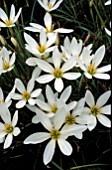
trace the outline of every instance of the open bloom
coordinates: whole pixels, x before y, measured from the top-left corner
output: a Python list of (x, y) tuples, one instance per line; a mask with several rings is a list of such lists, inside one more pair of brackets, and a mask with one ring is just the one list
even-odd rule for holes
[(8, 19), (8, 17), (4, 11), (0, 8), (0, 18), (3, 22), (0, 21), (0, 27), (13, 27), (16, 25), (14, 23), (17, 21), (20, 15), (22, 8), (20, 8), (16, 16), (15, 13), (15, 7), (12, 3), (10, 12), (10, 16)]
[(21, 94), (15, 93), (11, 93), (11, 98), (15, 100), (19, 100), (20, 101), (16, 103), (16, 108), (21, 108), (25, 106), (27, 102), (31, 105), (35, 105), (36, 101), (35, 100), (40, 94), (42, 90), (43, 89), (37, 89), (33, 91), (34, 85), (35, 85), (33, 79), (30, 79), (27, 85), (27, 88), (25, 88), (25, 87), (21, 80), (20, 79), (16, 79), (15, 81), (15, 85), (17, 89)]
[[(15, 127), (17, 123), (18, 119), (18, 111), (14, 111), (16, 112), (14, 114), (11, 122), (11, 114), (6, 106), (7, 105), (1, 104), (0, 107), (0, 113), (1, 117), (4, 122), (5, 123), (0, 122), (0, 138), (3, 143), (4, 141), (4, 149), (8, 148), (11, 144), (13, 139), (13, 135), (15, 136), (19, 135), (20, 131), (21, 130), (17, 127)], [(5, 139), (6, 134), (7, 136)]]
[(58, 0), (57, 4), (56, 1), (57, 0), (49, 0), (51, 1), (47, 0), (37, 0), (42, 7), (48, 12), (50, 12), (58, 8), (59, 6), (63, 1), (64, 0)]
[[(60, 97), (58, 97), (58, 93), (54, 93), (50, 86), (48, 84), (46, 87), (45, 95), (46, 93), (47, 102), (45, 102), (45, 98), (42, 96), (38, 96), (42, 98), (39, 99), (39, 97), (36, 101), (36, 103), (41, 110), (43, 110), (50, 119), (50, 120), (54, 118), (55, 114), (61, 109), (64, 107), (62, 106), (66, 106), (67, 110), (72, 110), (75, 106), (77, 102), (75, 101), (69, 102), (71, 103), (66, 103), (68, 99), (70, 96), (72, 90), (71, 86), (69, 86), (61, 93)], [(35, 123), (39, 123), (38, 112), (38, 108), (35, 106), (26, 105), (28, 106), (26, 107), (32, 111), (33, 112), (37, 114), (32, 118), (32, 122)]]
[(34, 23), (30, 23), (31, 27), (26, 27), (23, 29), (28, 30), (34, 32), (41, 32), (41, 29), (43, 29), (47, 34), (49, 36), (53, 35), (55, 33), (70, 33), (74, 31), (75, 30), (70, 29), (60, 28), (54, 30), (54, 24), (52, 24), (52, 17), (50, 13), (46, 13), (44, 17), (44, 21), (45, 27), (44, 27), (39, 24)]
[(47, 73), (49, 73), (44, 75), (43, 75), (37, 78), (36, 81), (42, 84), (48, 83), (49, 82), (53, 80), (54, 79), (55, 79), (54, 86), (56, 91), (61, 92), (63, 90), (64, 86), (64, 84), (62, 78), (64, 78), (68, 80), (74, 80), (78, 79), (81, 75), (81, 73), (75, 72), (71, 72), (65, 73), (69, 70), (73, 68), (75, 64), (75, 60), (74, 57), (71, 58), (65, 63), (61, 66), (61, 53), (60, 55), (59, 51), (57, 47), (53, 52), (53, 58), (52, 56), (53, 62), (54, 67), (48, 63), (44, 61), (37, 59), (37, 64), (40, 68), (42, 70)]
[(110, 71), (111, 70), (111, 66), (110, 64), (102, 67), (100, 68), (98, 68), (98, 67), (102, 61), (104, 57), (105, 51), (105, 47), (104, 45), (102, 46), (97, 50), (95, 54), (91, 56), (92, 55), (87, 55), (85, 60), (82, 61), (84, 62), (78, 61), (79, 63), (80, 68), (84, 71), (84, 75), (89, 79), (93, 79), (91, 78), (93, 77), (100, 79), (104, 79), (106, 80), (110, 79), (110, 75), (105, 73), (106, 72)]
[(76, 103), (75, 101), (68, 104), (66, 104), (66, 101), (68, 97), (68, 93), (70, 92), (71, 88), (70, 86), (64, 90), (62, 94), (61, 95), (60, 99), (57, 99), (56, 94), (54, 94), (50, 86), (48, 84), (46, 87), (46, 93), (47, 103), (43, 101), (38, 99), (36, 100), (36, 104), (43, 110), (46, 112), (48, 113), (46, 114), (50, 117), (53, 117), (59, 109), (60, 109), (65, 105), (71, 110), (75, 107)]
[(94, 98), (94, 97), (90, 91), (88, 90), (87, 89), (85, 96), (85, 100), (87, 104), (90, 107), (85, 107), (84, 109), (84, 113), (82, 114), (86, 115), (90, 115), (89, 116), (91, 120), (92, 121), (88, 124), (87, 125), (89, 130), (90, 130), (94, 129), (97, 123), (97, 118), (99, 122), (103, 125), (107, 127), (111, 127), (111, 121), (104, 115), (110, 115), (111, 113), (111, 105), (108, 105), (104, 106), (108, 100), (111, 94), (111, 91), (110, 90), (104, 93), (97, 99), (96, 104)]
[(41, 124), (50, 132), (40, 132), (34, 133), (26, 138), (24, 142), (24, 144), (37, 144), (43, 142), (48, 139), (51, 139), (47, 145), (44, 152), (43, 157), (43, 161), (45, 165), (49, 163), (52, 159), (55, 151), (56, 146), (56, 142), (57, 142), (61, 151), (64, 155), (71, 155), (73, 149), (69, 142), (67, 141), (66, 140), (69, 135), (70, 134), (75, 131), (77, 131), (77, 128), (73, 129), (72, 128), (65, 130), (62, 128), (61, 128), (65, 120), (65, 110), (64, 108), (62, 109), (56, 113), (55, 117), (52, 124), (51, 122), (47, 116), (48, 115), (43, 114), (40, 112), (38, 112), (38, 114)]
[(15, 53), (12, 54), (11, 59), (10, 57), (10, 53), (4, 46), (2, 49), (2, 73), (5, 73), (12, 70), (14, 68), (14, 64), (16, 59)]
[(30, 35), (29, 35), (25, 33), (24, 32), (24, 37), (27, 43), (28, 44), (25, 44), (27, 50), (34, 55), (38, 57), (41, 56), (45, 55), (45, 54), (50, 52), (53, 51), (56, 46), (52, 46), (52, 47), (50, 46), (54, 44), (56, 39), (56, 35), (54, 35), (49, 39), (47, 39), (47, 36), (44, 30), (42, 29), (40, 33), (39, 42), (38, 44)]
[(83, 133), (87, 128), (86, 124), (90, 123), (90, 119), (88, 115), (84, 115), (83, 117), (83, 111), (85, 102), (85, 98), (83, 98), (79, 100), (76, 104), (73, 110), (72, 111), (68, 110), (70, 109), (66, 107), (67, 112), (66, 110), (65, 124), (63, 128), (63, 129), (67, 129), (71, 127), (73, 128), (77, 128), (76, 127), (80, 129), (76, 131), (71, 135), (74, 135), (76, 138), (81, 139), (82, 139), (83, 135), (82, 131)]

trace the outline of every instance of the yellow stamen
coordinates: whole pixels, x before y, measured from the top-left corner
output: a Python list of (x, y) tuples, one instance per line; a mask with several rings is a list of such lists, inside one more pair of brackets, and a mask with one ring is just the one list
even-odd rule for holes
[(68, 114), (65, 119), (66, 124), (71, 125), (73, 125), (76, 121), (76, 117), (75, 119), (74, 115)]
[(87, 72), (91, 74), (92, 75), (94, 75), (96, 73), (97, 69), (96, 67), (95, 69), (95, 64), (93, 63), (89, 65), (88, 68)]
[(7, 26), (11, 26), (13, 24), (12, 20), (6, 20), (5, 22)]
[(57, 106), (54, 104), (52, 104), (51, 107), (51, 111), (54, 113), (56, 113), (58, 110)]
[(91, 114), (95, 116), (97, 116), (100, 112), (100, 110), (98, 106), (93, 105), (91, 108)]
[(45, 52), (46, 48), (45, 44), (44, 46), (39, 45), (41, 46), (38, 46), (38, 49), (40, 53), (41, 53)]
[(63, 75), (63, 73), (61, 69), (57, 68), (55, 68), (54, 71), (54, 76), (57, 78), (61, 78)]
[(24, 100), (28, 101), (30, 97), (30, 93), (26, 91), (24, 91), (22, 95)]
[(0, 103), (4, 103), (4, 100), (2, 99), (0, 99)]
[(6, 129), (1, 132), (12, 133), (14, 129), (12, 125), (10, 124), (6, 124), (8, 123), (4, 124), (4, 125)]
[(54, 129), (50, 132), (50, 134), (51, 138), (55, 140), (59, 139), (60, 137), (60, 132), (58, 130)]
[(49, 33), (53, 32), (54, 28), (54, 24), (53, 26), (52, 24), (50, 28), (46, 27), (46, 32)]
[(49, 9), (51, 9), (53, 6), (51, 2), (49, 5)]
[(8, 70), (10, 66), (10, 63), (4, 60), (2, 65), (4, 70)]

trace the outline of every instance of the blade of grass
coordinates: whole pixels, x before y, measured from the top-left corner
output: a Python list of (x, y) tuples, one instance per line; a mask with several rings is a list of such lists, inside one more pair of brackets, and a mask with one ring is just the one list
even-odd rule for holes
[(90, 165), (85, 165), (74, 167), (70, 168), (70, 170), (78, 169), (83, 168), (91, 167), (98, 166), (111, 166), (108, 164), (88, 164)]

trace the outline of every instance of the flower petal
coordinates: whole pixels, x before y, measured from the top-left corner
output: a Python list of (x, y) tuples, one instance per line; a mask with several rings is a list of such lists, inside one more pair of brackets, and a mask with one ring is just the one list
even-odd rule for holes
[(37, 65), (41, 68), (40, 69), (48, 73), (53, 73), (53, 68), (50, 64), (45, 61), (38, 59), (36, 61)]
[(94, 97), (93, 97), (92, 93), (88, 90), (87, 89), (85, 96), (85, 100), (87, 104), (91, 107), (93, 105), (95, 105)]
[(20, 93), (23, 93), (25, 91), (25, 87), (21, 80), (17, 78), (16, 77), (15, 83), (16, 87)]
[(110, 79), (110, 75), (108, 74), (98, 73), (96, 72), (93, 76), (96, 78), (104, 80), (109, 80)]
[(97, 117), (100, 123), (105, 126), (110, 128), (111, 126), (111, 122), (105, 115), (101, 114), (97, 115)]
[(61, 100), (65, 102), (68, 100), (71, 94), (72, 90), (72, 86), (68, 86), (62, 93), (60, 97), (60, 101)]
[(63, 80), (60, 78), (56, 78), (54, 83), (54, 87), (56, 91), (61, 92), (63, 90), (64, 86)]
[(48, 139), (50, 138), (50, 134), (49, 133), (41, 132), (36, 132), (38, 133), (34, 133), (29, 136), (25, 139), (23, 143), (26, 144), (35, 144), (43, 142)]
[(18, 110), (16, 110), (12, 120), (12, 126), (15, 127), (17, 123), (18, 119)]
[(98, 99), (96, 103), (97, 106), (98, 104), (98, 107), (102, 107), (108, 100), (111, 94), (111, 91), (110, 90), (106, 92), (101, 95)]
[(16, 103), (16, 108), (19, 108), (17, 109), (22, 108), (26, 105), (26, 101), (24, 100), (20, 100), (20, 101)]
[(64, 155), (69, 155), (67, 156), (71, 155), (72, 151), (73, 151), (72, 147), (69, 142), (68, 142), (64, 139), (61, 138), (57, 140), (59, 147), (61, 151)]
[(54, 78), (54, 76), (50, 74), (46, 74), (44, 75), (43, 75), (37, 78), (36, 81), (41, 84), (44, 84), (49, 82), (53, 80)]
[(53, 140), (50, 140), (50, 141), (47, 145), (44, 152), (43, 157), (43, 161), (46, 166), (50, 161), (51, 161), (54, 154), (55, 150), (56, 143), (55, 140), (51, 139)]
[(55, 96), (50, 86), (48, 84), (46, 87), (46, 97), (50, 105), (51, 105), (56, 102)]
[(63, 78), (67, 79), (68, 80), (74, 80), (78, 79), (81, 75), (81, 73), (77, 73), (76, 71), (76, 73), (70, 72), (69, 73), (65, 73), (63, 74)]
[(21, 132), (19, 128), (17, 127), (15, 127), (13, 133), (14, 136), (18, 136), (20, 133)]
[(11, 144), (13, 139), (13, 135), (12, 134), (8, 134), (5, 140), (4, 145), (4, 149), (8, 148)]
[(43, 89), (38, 89), (34, 90), (31, 94), (31, 97), (37, 97), (41, 94), (42, 90)]
[(111, 105), (107, 105), (101, 108), (100, 109), (100, 113), (102, 113), (107, 115), (111, 115)]

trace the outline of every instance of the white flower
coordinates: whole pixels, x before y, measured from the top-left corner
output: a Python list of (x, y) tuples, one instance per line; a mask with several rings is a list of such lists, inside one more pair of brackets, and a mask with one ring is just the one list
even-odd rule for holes
[(57, 111), (61, 109), (65, 104), (67, 108), (71, 110), (75, 107), (76, 103), (75, 101), (68, 104), (66, 104), (66, 102), (70, 94), (69, 94), (71, 90), (71, 86), (70, 86), (64, 90), (60, 97), (60, 99), (57, 98), (56, 94), (54, 94), (50, 86), (48, 84), (46, 87), (45, 95), (46, 93), (47, 103), (44, 101), (38, 99), (37, 98), (36, 103), (41, 109), (42, 110), (46, 112), (48, 117), (54, 117)]
[[(15, 127), (17, 123), (18, 119), (18, 111), (15, 111), (15, 114), (14, 114), (11, 122), (11, 114), (6, 106), (7, 105), (1, 104), (0, 107), (0, 113), (1, 117), (4, 122), (5, 123), (0, 122), (0, 138), (2, 143), (4, 140), (4, 149), (8, 148), (11, 144), (13, 139), (13, 135), (15, 136), (19, 135), (20, 131), (21, 130), (17, 127)], [(7, 135), (7, 136), (5, 139), (4, 137)]]
[(107, 5), (111, 5), (111, 0), (109, 0), (104, 4)]
[(25, 106), (27, 102), (31, 105), (35, 105), (36, 101), (35, 100), (40, 94), (42, 90), (43, 89), (37, 89), (33, 91), (34, 85), (35, 85), (33, 79), (30, 79), (27, 85), (27, 88), (25, 88), (25, 87), (21, 80), (16, 78), (15, 83), (15, 85), (17, 89), (21, 94), (15, 93), (11, 93), (11, 98), (15, 100), (19, 100), (20, 101), (16, 103), (16, 108), (21, 108)]
[(50, 52), (53, 51), (56, 46), (49, 47), (51, 46), (51, 45), (55, 43), (56, 37), (56, 35), (54, 35), (48, 40), (47, 41), (47, 36), (44, 30), (42, 29), (40, 33), (40, 38), (39, 36), (40, 40), (39, 38), (39, 43), (38, 43), (29, 35), (25, 33), (24, 32), (24, 37), (27, 43), (27, 44), (24, 45), (27, 47), (25, 47), (29, 52), (38, 57), (41, 56), (45, 55), (45, 54)]
[(95, 54), (91, 56), (92, 55), (87, 55), (85, 61), (83, 59), (83, 62), (79, 61), (78, 60), (80, 68), (84, 71), (84, 75), (89, 79), (92, 79), (92, 77), (96, 77), (95, 78), (107, 80), (110, 79), (110, 75), (105, 73), (106, 72), (107, 72), (111, 70), (111, 66), (110, 64), (105, 66), (103, 66), (100, 68), (98, 68), (98, 67), (102, 61), (104, 57), (105, 51), (105, 47), (104, 45), (102, 46), (97, 50)]
[(58, 0), (58, 2), (55, 1), (57, 0), (37, 0), (42, 7), (48, 12), (50, 12), (58, 8), (59, 6), (63, 1), (64, 0)]
[[(106, 27), (105, 29), (106, 33), (110, 36), (111, 36), (111, 30), (108, 30)], [(110, 29), (111, 27), (111, 21), (110, 23)]]
[(72, 148), (72, 147), (68, 141), (66, 141), (65, 137), (67, 138), (72, 132), (77, 131), (77, 127), (76, 129), (69, 128), (71, 129), (64, 130), (63, 128), (60, 130), (64, 122), (65, 118), (65, 110), (64, 108), (60, 110), (62, 111), (57, 112), (54, 119), (54, 120), (52, 124), (47, 116), (48, 115), (43, 114), (39, 112), (38, 113), (39, 118), (42, 124), (49, 132), (40, 132), (34, 133), (26, 138), (24, 142), (24, 144), (35, 144), (43, 142), (48, 139), (51, 139), (47, 145), (44, 152), (43, 157), (43, 161), (45, 165), (49, 163), (52, 159), (55, 151), (56, 143), (57, 142), (61, 151), (64, 155), (71, 155), (73, 149)]
[(63, 52), (63, 56), (67, 59), (69, 59), (73, 56), (76, 57), (77, 56), (78, 57), (81, 52), (83, 45), (83, 44), (82, 40), (77, 41), (75, 37), (73, 37), (71, 43), (70, 40), (67, 36), (64, 40), (64, 46), (61, 46), (62, 52)]
[(104, 106), (108, 100), (111, 94), (111, 91), (110, 90), (104, 93), (97, 99), (96, 104), (94, 98), (94, 97), (90, 91), (88, 90), (87, 89), (85, 96), (85, 100), (87, 104), (90, 107), (85, 107), (84, 112), (86, 112), (82, 114), (88, 115), (90, 116), (91, 122), (92, 123), (87, 124), (89, 130), (93, 130), (95, 127), (97, 123), (97, 118), (99, 122), (103, 125), (107, 127), (111, 127), (111, 121), (104, 115), (110, 115), (111, 113), (111, 106), (110, 104), (105, 106)]
[(83, 117), (83, 111), (85, 102), (85, 98), (83, 98), (79, 100), (75, 106), (73, 110), (74, 111), (69, 112), (71, 111), (66, 107), (66, 112), (65, 123), (66, 123), (63, 128), (63, 129), (67, 129), (71, 127), (71, 128), (75, 128), (79, 129), (72, 134), (73, 135), (77, 138), (80, 139), (82, 139), (83, 135), (82, 132), (84, 132), (87, 128), (87, 126), (84, 126), (89, 123), (90, 123), (91, 120), (90, 119), (88, 115), (84, 115)]
[(10, 53), (4, 46), (2, 49), (2, 73), (5, 73), (12, 70), (14, 67), (14, 66), (15, 61), (16, 57), (14, 52), (11, 57), (10, 59)]
[(77, 102), (75, 101), (69, 102), (71, 103), (66, 104), (67, 101), (70, 96), (72, 89), (72, 88), (73, 87), (69, 86), (64, 90), (60, 96), (59, 98), (57, 93), (53, 93), (53, 91), (49, 85), (47, 85), (46, 88), (45, 95), (46, 93), (47, 102), (45, 102), (45, 99), (43, 95), (41, 94), (37, 100), (36, 99), (36, 103), (38, 106), (39, 107), (34, 106), (26, 105), (28, 109), (37, 114), (32, 118), (32, 123), (36, 123), (35, 124), (39, 123), (38, 112), (38, 107), (42, 110), (43, 110), (50, 119), (51, 120), (52, 120), (57, 112), (58, 111), (64, 106), (66, 106), (67, 110), (72, 110), (75, 106)]
[(41, 32), (41, 28), (42, 29), (46, 32), (49, 37), (53, 35), (55, 33), (70, 33), (74, 31), (74, 30), (71, 29), (59, 28), (55, 30), (54, 29), (54, 24), (52, 24), (52, 17), (50, 13), (46, 13), (44, 17), (44, 23), (45, 27), (44, 27), (39, 24), (34, 23), (30, 23), (31, 27), (26, 27), (23, 29), (28, 30), (34, 32)]
[(10, 12), (10, 16), (8, 19), (8, 17), (4, 11), (0, 8), (0, 18), (3, 22), (0, 21), (0, 27), (13, 27), (16, 25), (14, 23), (17, 21), (20, 15), (22, 8), (20, 8), (16, 16), (15, 13), (15, 8), (13, 4), (12, 3)]
[(60, 55), (59, 51), (57, 47), (53, 52), (53, 58), (52, 56), (53, 62), (54, 67), (48, 63), (44, 61), (37, 59), (37, 64), (40, 68), (42, 70), (47, 73), (49, 73), (44, 75), (43, 75), (37, 78), (36, 81), (42, 84), (48, 83), (49, 82), (53, 80), (54, 79), (55, 79), (54, 86), (55, 90), (59, 92), (63, 91), (64, 85), (62, 78), (64, 78), (68, 80), (75, 80), (81, 76), (81, 73), (75, 72), (71, 72), (65, 73), (69, 70), (73, 68), (75, 64), (75, 60), (74, 57), (71, 58), (65, 63), (61, 66), (61, 53)]

